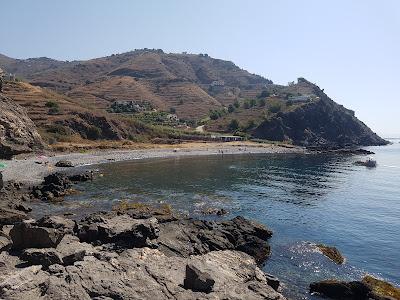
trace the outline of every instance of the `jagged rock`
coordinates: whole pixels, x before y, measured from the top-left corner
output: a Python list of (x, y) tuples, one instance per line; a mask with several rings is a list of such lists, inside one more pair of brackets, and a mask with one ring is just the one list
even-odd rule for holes
[(61, 239), (64, 235), (64, 233), (55, 229), (35, 226), (28, 223), (25, 222), (14, 225), (10, 232), (10, 236), (13, 242), (13, 249), (39, 248), (53, 248), (57, 246)]
[(270, 255), (270, 248), (266, 240), (272, 236), (272, 232), (262, 225), (245, 219), (242, 217), (237, 217), (231, 220), (222, 222), (214, 222), (198, 220), (182, 220), (160, 224), (160, 236), (157, 240), (161, 251), (165, 252), (168, 255), (178, 255), (183, 257), (187, 257), (194, 254), (204, 254), (214, 250), (231, 250), (236, 249), (252, 255), (258, 263), (262, 263)]
[(34, 249), (25, 249), (20, 257), (23, 260), (27, 262), (31, 265), (40, 265), (46, 268), (51, 265), (54, 264), (60, 264), (62, 263), (62, 259), (59, 253), (53, 248), (48, 248), (38, 249), (32, 248)]
[(65, 160), (61, 160), (59, 161), (54, 165), (57, 167), (62, 167), (67, 168), (74, 167), (73, 163), (71, 161)]
[(78, 235), (81, 241), (89, 241), (87, 242), (101, 241), (104, 243), (108, 243), (112, 242), (127, 247), (139, 247), (152, 246), (152, 241), (158, 237), (158, 223), (156, 218), (140, 219), (135, 219), (127, 214), (117, 215), (119, 214), (95, 214), (86, 218), (79, 224)]
[(0, 158), (4, 158), (8, 159), (15, 155), (22, 153), (27, 153), (44, 148), (44, 145), (39, 134), (38, 133), (34, 124), (31, 119), (27, 115), (25, 109), (20, 106), (10, 99), (0, 94)]
[(72, 220), (61, 216), (45, 216), (37, 221), (36, 224), (37, 226), (42, 227), (57, 229), (60, 231), (64, 232), (65, 234), (69, 234), (73, 233), (76, 226), (76, 222)]
[(71, 265), (78, 261), (83, 260), (86, 255), (93, 255), (96, 251), (93, 246), (87, 243), (81, 243), (78, 237), (70, 235), (65, 235), (57, 246), (56, 249), (60, 255), (62, 259), (62, 263), (65, 265)]
[(210, 293), (212, 290), (215, 283), (215, 279), (211, 278), (210, 274), (205, 271), (203, 271), (197, 266), (192, 263), (190, 263), (186, 265), (186, 272), (184, 282), (184, 287), (185, 289), (189, 289), (195, 292), (197, 292)]
[[(47, 272), (42, 271), (39, 266), (31, 267), (20, 270), (16, 269), (10, 274), (0, 280), (0, 298), (9, 299), (69, 299), (73, 300), (98, 299), (176, 299), (180, 300), (203, 299), (267, 299), (284, 300), (285, 298), (268, 285), (264, 274), (256, 265), (254, 259), (244, 253), (235, 251), (215, 251), (205, 255), (186, 258), (165, 256), (158, 250), (146, 248), (126, 250), (118, 256), (113, 255), (106, 259), (100, 259), (94, 256), (88, 256), (82, 261), (77, 262), (72, 266), (62, 266), (58, 264), (50, 266)], [(212, 289), (209, 293), (195, 292), (190, 289), (185, 289), (183, 285), (186, 274), (186, 268), (187, 264), (201, 266), (215, 281)]]
[(265, 277), (267, 281), (268, 285), (270, 285), (274, 290), (278, 291), (280, 287), (280, 282), (278, 278), (270, 274), (265, 274)]
[(71, 180), (64, 174), (58, 173), (54, 173), (45, 177), (42, 185), (38, 187), (34, 187), (32, 191), (32, 195), (37, 198), (41, 199), (44, 201), (50, 201), (57, 197), (57, 198), (62, 197), (68, 194), (72, 185)]

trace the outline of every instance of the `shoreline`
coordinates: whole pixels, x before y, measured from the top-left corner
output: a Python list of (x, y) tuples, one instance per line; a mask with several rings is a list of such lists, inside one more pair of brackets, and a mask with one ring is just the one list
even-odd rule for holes
[(155, 146), (151, 148), (136, 149), (132, 150), (121, 149), (103, 150), (93, 150), (83, 153), (78, 152), (64, 153), (53, 152), (47, 157), (32, 155), (25, 158), (17, 158), (6, 162), (8, 167), (2, 171), (4, 181), (14, 181), (30, 185), (35, 185), (41, 183), (42, 179), (51, 173), (59, 171), (73, 170), (74, 168), (69, 168), (55, 167), (56, 163), (61, 160), (66, 160), (71, 162), (75, 168), (93, 165), (104, 164), (113, 162), (130, 161), (157, 158), (169, 158), (189, 156), (223, 155), (256, 154), (305, 154), (306, 150), (302, 147), (270, 144), (261, 144), (233, 142), (229, 143), (190, 143), (171, 146)]

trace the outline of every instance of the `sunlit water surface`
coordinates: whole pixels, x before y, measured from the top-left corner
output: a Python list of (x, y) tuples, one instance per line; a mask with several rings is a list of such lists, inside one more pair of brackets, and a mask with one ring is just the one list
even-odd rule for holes
[[(77, 188), (83, 192), (66, 198), (63, 205), (40, 205), (41, 213), (49, 213), (70, 211), (80, 216), (99, 209), (109, 209), (122, 199), (138, 202), (171, 204), (177, 211), (204, 218), (203, 210), (210, 207), (224, 208), (231, 213), (226, 217), (242, 215), (266, 224), (275, 232), (271, 239), (272, 255), (264, 267), (265, 271), (279, 277), (285, 285), (285, 295), (294, 299), (314, 299), (308, 292), (309, 282), (330, 278), (349, 279), (359, 279), (367, 272), (400, 285), (400, 140), (393, 140), (393, 145), (367, 148), (376, 152), (375, 158), (378, 162), (378, 168), (372, 169), (353, 165), (353, 161), (366, 158), (358, 156), (312, 155), (232, 155), (167, 159), (158, 159), (116, 163), (97, 166), (104, 176), (88, 183), (81, 183)], [(338, 266), (314, 250), (310, 242), (335, 245), (347, 259), (344, 265)]]

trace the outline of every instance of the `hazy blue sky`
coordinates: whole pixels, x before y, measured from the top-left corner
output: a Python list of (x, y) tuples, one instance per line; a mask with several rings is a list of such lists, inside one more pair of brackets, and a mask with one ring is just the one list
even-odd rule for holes
[(301, 76), (318, 84), (336, 101), (355, 111), (357, 116), (374, 130), (385, 136), (400, 136), (400, 32), (400, 0), (367, 1), (363, 0), (265, 1), (210, 1), (168, 0), (152, 1), (98, 1), (13, 0), (1, 2), (0, 53), (17, 58), (45, 56), (64, 60), (85, 59), (123, 52), (137, 48), (161, 48), (167, 52), (207, 53), (214, 57), (230, 60), (243, 68), (271, 79), (277, 83), (285, 84)]

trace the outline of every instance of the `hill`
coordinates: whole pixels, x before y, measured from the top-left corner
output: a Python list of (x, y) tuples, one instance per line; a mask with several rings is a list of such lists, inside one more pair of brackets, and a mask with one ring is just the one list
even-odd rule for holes
[[(205, 54), (174, 54), (155, 49), (143, 49), (85, 61), (59, 61), (47, 58), (39, 58), (20, 60), (0, 55), (0, 67), (13, 74), (25, 82), (14, 86), (12, 81), (6, 93), (29, 109), (30, 114), (34, 122), (41, 127), (54, 122), (72, 129), (84, 138), (88, 138), (87, 132), (83, 134), (76, 124), (88, 122), (88, 114), (101, 115), (110, 122), (115, 122), (121, 125), (121, 118), (133, 122), (140, 122), (142, 128), (155, 125), (183, 128), (188, 125), (193, 128), (204, 124), (207, 131), (236, 133), (247, 137), (291, 142), (302, 145), (320, 145), (331, 146), (385, 144), (386, 142), (377, 136), (350, 111), (335, 103), (316, 86), (304, 79), (286, 86), (276, 85), (270, 80), (243, 70), (231, 62), (212, 58)], [(54, 98), (61, 112), (50, 116), (46, 104)], [(125, 138), (133, 134), (111, 135), (115, 138)], [(110, 136), (100, 134), (98, 138), (110, 138)], [(96, 122), (90, 122), (89, 126), (97, 126)], [(135, 134), (140, 135), (141, 131), (134, 130)], [(81, 119), (78, 123), (74, 118)]]

